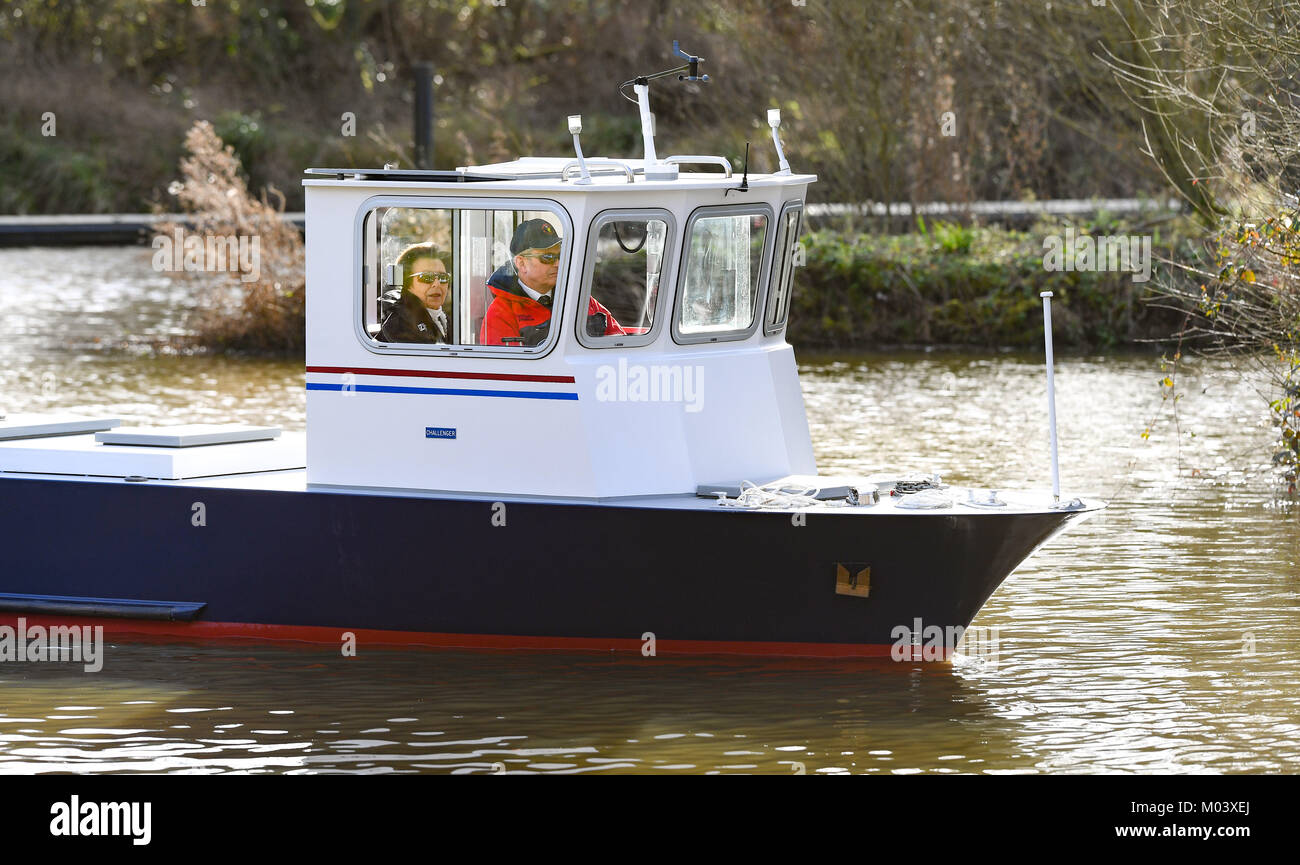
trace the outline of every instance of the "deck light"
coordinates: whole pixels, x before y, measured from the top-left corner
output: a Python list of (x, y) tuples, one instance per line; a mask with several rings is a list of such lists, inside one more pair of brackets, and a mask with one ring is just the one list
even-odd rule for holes
[(768, 109), (767, 116), (768, 124), (771, 128), (774, 145), (777, 153), (779, 164), (779, 169), (775, 174), (784, 175), (792, 174), (789, 164), (784, 155), (779, 135), (779, 130), (781, 123), (780, 108)]
[(581, 177), (574, 182), (578, 184), (591, 184), (592, 180), (587, 167), (580, 143), (580, 134), (582, 130), (582, 122), (581, 115), (569, 115), (568, 120), (568, 129), (573, 138), (574, 146), (581, 173)]

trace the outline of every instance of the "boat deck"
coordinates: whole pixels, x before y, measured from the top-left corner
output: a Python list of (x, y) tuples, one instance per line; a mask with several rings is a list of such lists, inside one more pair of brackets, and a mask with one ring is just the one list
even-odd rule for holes
[[(84, 482), (205, 489), (217, 489), (301, 493), (309, 492), (331, 494), (494, 502), (587, 504), (597, 506), (706, 511), (760, 510), (767, 513), (836, 513), (868, 516), (890, 514), (915, 516), (965, 514), (1023, 514), (1052, 512), (1050, 492), (1040, 490), (998, 491), (1002, 506), (986, 506), (970, 503), (969, 493), (983, 497), (988, 490), (951, 486), (944, 489), (954, 502), (950, 507), (912, 508), (898, 506), (905, 496), (891, 496), (887, 488), (893, 482), (883, 479), (824, 478), (826, 486), (855, 482), (861, 489), (870, 489), (872, 483), (882, 488), (879, 503), (853, 506), (833, 502), (797, 507), (744, 508), (720, 505), (717, 499), (691, 494), (622, 497), (602, 499), (567, 499), (514, 495), (504, 493), (352, 487), (307, 484), (306, 469), (294, 469), (228, 474), (182, 479), (150, 479), (142, 481), (129, 481), (121, 477), (6, 471), (0, 468), (0, 483), (9, 478), (69, 482)], [(1077, 512), (1091, 512), (1105, 507), (1099, 500), (1081, 499), (1082, 506), (1070, 509)]]
[[(750, 510), (770, 513), (939, 514), (965, 513), (1016, 514), (1093, 511), (1104, 506), (1101, 502), (1076, 500), (1053, 508), (1050, 493), (1035, 491), (1008, 492), (945, 486), (906, 494), (895, 492), (898, 476), (846, 476), (794, 475), (785, 477), (714, 479), (692, 493), (586, 498), (510, 494), (496, 491), (395, 488), (382, 486), (309, 484), (305, 432), (281, 432), (278, 428), (223, 425), (121, 428), (119, 419), (40, 415), (0, 416), (0, 478), (163, 486), (188, 488), (492, 502), (551, 503), (678, 510)], [(737, 499), (742, 487), (757, 483), (782, 493), (768, 496), (755, 491)], [(858, 493), (854, 505), (845, 500), (850, 488)]]

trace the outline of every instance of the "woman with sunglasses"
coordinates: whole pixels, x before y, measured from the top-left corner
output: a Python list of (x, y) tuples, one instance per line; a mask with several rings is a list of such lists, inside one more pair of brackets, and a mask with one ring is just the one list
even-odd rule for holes
[(383, 321), (379, 338), (385, 342), (452, 344), (452, 329), (449, 317), (443, 308), (451, 295), (451, 275), (448, 270), (446, 255), (438, 251), (432, 243), (423, 243), (407, 247), (399, 256), (396, 263), (403, 275), (403, 285), (400, 295)]
[[(562, 249), (562, 239), (550, 223), (541, 218), (523, 221), (516, 229), (510, 242), (511, 261), (497, 269), (487, 281), (492, 297), (480, 330), (480, 344), (494, 346), (534, 346), (544, 341), (549, 329)], [(587, 333), (594, 336), (626, 333), (607, 309), (592, 297), (588, 302)]]

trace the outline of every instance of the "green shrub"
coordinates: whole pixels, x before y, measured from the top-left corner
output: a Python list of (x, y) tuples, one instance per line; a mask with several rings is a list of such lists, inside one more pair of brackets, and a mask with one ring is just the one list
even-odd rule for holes
[(22, 177), (26, 181), (21, 184), (0, 183), (0, 212), (13, 214), (44, 213), (50, 199), (60, 202), (69, 212), (100, 212), (109, 208), (113, 195), (104, 157), (80, 151), (53, 137), (43, 138), (20, 134), (10, 126), (0, 126), (0, 177)]
[(903, 235), (862, 234), (825, 230), (804, 234), (805, 266), (796, 270), (788, 339), (796, 345), (818, 348), (856, 348), (927, 345), (1034, 349), (1042, 344), (1041, 291), (1054, 292), (1054, 342), (1062, 348), (1082, 350), (1138, 346), (1140, 340), (1165, 338), (1177, 329), (1174, 312), (1146, 308), (1142, 301), (1147, 289), (1124, 272), (1057, 272), (1044, 269), (1042, 234), (936, 223), (928, 227), (919, 222), (920, 231)]

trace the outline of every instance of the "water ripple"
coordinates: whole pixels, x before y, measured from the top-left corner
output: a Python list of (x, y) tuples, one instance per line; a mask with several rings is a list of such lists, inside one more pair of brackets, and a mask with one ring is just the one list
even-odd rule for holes
[[(55, 665), (0, 666), (0, 772), (352, 773), (615, 773), (932, 774), (1300, 772), (1300, 539), (1293, 510), (1276, 500), (1266, 464), (1270, 432), (1256, 394), (1223, 366), (1205, 363), (1181, 373), (1178, 425), (1167, 414), (1145, 441), (1139, 435), (1160, 409), (1157, 367), (1149, 358), (1060, 358), (1057, 373), (1063, 490), (1111, 499), (1111, 507), (1038, 552), (994, 594), (975, 623), (1000, 633), (997, 658), (959, 657), (950, 665), (809, 661), (674, 660), (580, 655), (373, 650), (351, 659), (313, 647), (113, 645), (101, 672), (89, 675)], [(184, 325), (185, 287), (152, 273), (142, 249), (95, 249), (79, 278), (76, 304), (31, 289), (60, 279), (48, 251), (0, 249), (0, 408), (112, 413), (134, 422), (239, 421), (302, 429), (306, 423), (302, 364), (142, 354), (111, 350), (127, 336), (173, 333)], [(940, 471), (950, 481), (986, 487), (1048, 486), (1043, 372), (1035, 357), (927, 355), (805, 359), (801, 373), (818, 460), (823, 471), (881, 474)]]

